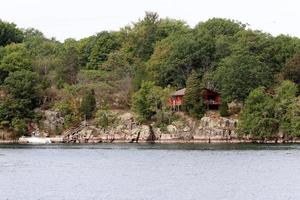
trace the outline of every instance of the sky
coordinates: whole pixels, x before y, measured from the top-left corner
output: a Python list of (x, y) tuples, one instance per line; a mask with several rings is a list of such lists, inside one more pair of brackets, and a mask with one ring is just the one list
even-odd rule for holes
[(137, 21), (143, 17), (146, 11), (150, 11), (157, 12), (162, 18), (167, 17), (186, 21), (192, 27), (201, 21), (205, 21), (210, 18), (217, 17), (233, 19), (249, 25), (249, 28), (261, 30), (273, 34), (271, 35), (286, 34), (293, 36), (300, 37), (300, 28), (299, 26), (300, 14), (299, 10), (300, 6), (300, 0), (0, 0), (0, 19), (17, 24), (21, 28), (35, 28), (43, 32), (47, 38), (54, 37), (61, 41), (67, 38), (71, 38), (80, 39), (105, 30), (113, 31)]

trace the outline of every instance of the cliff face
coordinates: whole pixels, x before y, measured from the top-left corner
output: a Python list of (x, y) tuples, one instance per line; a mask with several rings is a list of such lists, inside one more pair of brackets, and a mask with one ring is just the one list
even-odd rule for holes
[(134, 123), (132, 114), (129, 112), (125, 112), (117, 116), (118, 122), (111, 126), (104, 129), (91, 125), (87, 124), (79, 126), (64, 133), (64, 138), (65, 142), (78, 143), (88, 143), (111, 142), (149, 142), (166, 143), (183, 142), (181, 143), (190, 142), (233, 142), (237, 137), (235, 130), (238, 121), (234, 119), (212, 116), (206, 116), (199, 120), (192, 119), (178, 112), (178, 119), (164, 129), (155, 127), (153, 124), (147, 125)]

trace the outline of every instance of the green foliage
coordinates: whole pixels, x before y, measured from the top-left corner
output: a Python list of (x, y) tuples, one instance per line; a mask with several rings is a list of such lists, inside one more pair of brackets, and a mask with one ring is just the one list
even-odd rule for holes
[(296, 100), (295, 98), (294, 101), (289, 105), (285, 114), (283, 122), (281, 125), (281, 127), (284, 132), (285, 133), (291, 136), (298, 137), (300, 136), (300, 101), (299, 96)]
[[(275, 111), (276, 118), (280, 121), (280, 128), (286, 133), (290, 135), (295, 135), (291, 124), (294, 119), (293, 120), (292, 115), (297, 115), (297, 106), (295, 100), (296, 100), (297, 88), (296, 84), (290, 81), (283, 81), (280, 85), (275, 88), (276, 93), (274, 98), (276, 102)], [(291, 112), (291, 108), (295, 108), (295, 110)], [(295, 120), (296, 120), (296, 116), (295, 116)]]
[(226, 117), (230, 115), (229, 112), (228, 103), (225, 101), (223, 101), (219, 108), (220, 115), (223, 117)]
[(275, 117), (274, 106), (275, 108), (275, 102), (271, 95), (267, 93), (264, 88), (260, 87), (251, 92), (245, 102), (245, 105), (241, 113), (240, 122), (238, 128), (239, 134), (249, 134), (255, 136), (263, 137), (267, 137), (274, 136), (278, 129), (279, 121)]
[(81, 103), (80, 110), (81, 114), (87, 119), (90, 119), (93, 115), (94, 111), (96, 107), (96, 101), (94, 92), (93, 90), (88, 92), (84, 95), (84, 96)]
[(233, 55), (224, 59), (223, 59), (215, 73), (215, 82), (217, 83), (221, 93), (225, 101), (229, 102), (235, 100), (239, 100), (243, 101), (248, 95), (251, 91), (259, 86), (268, 86), (271, 84), (273, 77), (268, 71), (268, 67), (259, 61), (257, 57), (245, 54), (246, 55)]
[(27, 133), (27, 124), (25, 120), (23, 119), (16, 119), (18, 118), (12, 120), (12, 126), (14, 130), (14, 132), (18, 134), (19, 136), (24, 135)]
[[(166, 18), (159, 18), (158, 13), (146, 12), (145, 16), (137, 22), (123, 28), (115, 32), (102, 32), (80, 40), (68, 39), (61, 43), (53, 38), (48, 39), (39, 31), (35, 29), (27, 29), (20, 31), (14, 24), (0, 21), (0, 87), (5, 89), (4, 94), (0, 96), (0, 123), (2, 127), (12, 127), (12, 121), (16, 122), (15, 126), (19, 128), (23, 124), (35, 119), (34, 109), (39, 106), (48, 108), (55, 104), (61, 111), (65, 119), (65, 128), (73, 125), (79, 121), (83, 114), (93, 117), (93, 104), (87, 100), (81, 104), (79, 100), (84, 91), (94, 89), (101, 104), (105, 100), (115, 108), (123, 108), (131, 104), (134, 111), (138, 114), (140, 121), (153, 120), (162, 127), (169, 123), (173, 116), (169, 111), (166, 103), (170, 93), (170, 87), (179, 88), (187, 87), (186, 103), (185, 107), (190, 116), (201, 117), (204, 112), (204, 105), (200, 88), (205, 87), (213, 89), (221, 93), (224, 102), (237, 101), (242, 102), (250, 98), (249, 93), (258, 87), (264, 86), (270, 88), (284, 80), (290, 80), (297, 84), (299, 93), (300, 42), (299, 38), (282, 35), (275, 37), (269, 34), (249, 29), (242, 23), (227, 19), (213, 18), (198, 24), (195, 28), (191, 28), (183, 21)], [(266, 93), (259, 105), (264, 105), (263, 101), (271, 103), (273, 107), (256, 109), (254, 105), (248, 105), (249, 109), (243, 111), (250, 117), (245, 126), (246, 133), (262, 130), (262, 135), (275, 132), (272, 128), (277, 126), (288, 135), (296, 135), (298, 115), (292, 108), (297, 110), (294, 85), (285, 81), (275, 89), (273, 96)], [(227, 109), (225, 103), (219, 108), (222, 116), (227, 115)], [(103, 108), (100, 113), (104, 118), (107, 111)], [(258, 127), (251, 129), (251, 122)], [(23, 130), (22, 127), (14, 130)], [(265, 109), (271, 113), (266, 114)], [(88, 99), (87, 94), (83, 99)], [(62, 105), (57, 105), (59, 100)]]
[(36, 73), (24, 70), (23, 70), (12, 73), (10, 73), (8, 77), (5, 79), (4, 84), (5, 87), (8, 92), (13, 98), (21, 100), (22, 102), (27, 104), (28, 108), (33, 108), (38, 105), (39, 101), (40, 83), (38, 77)]
[(14, 127), (14, 130), (19, 133), (24, 133), (25, 131), (24, 124), (34, 118), (34, 114), (33, 109), (39, 105), (40, 93), (40, 89), (39, 80), (37, 74), (26, 70), (20, 70), (22, 71), (11, 72), (4, 82), (4, 86), (7, 93), (8, 93), (8, 97), (4, 101), (0, 102), (0, 119), (1, 123), (4, 122), (10, 126)]
[(119, 51), (115, 51), (111, 53), (107, 56), (107, 61), (103, 63), (101, 69), (102, 69), (106, 71), (117, 71), (122, 75), (130, 74), (132, 73), (131, 71), (130, 60), (127, 54), (124, 52), (120, 50)]
[(300, 54), (296, 54), (292, 59), (290, 59), (282, 70), (282, 72), (284, 79), (290, 80), (297, 84), (300, 92)]
[(132, 32), (130, 32), (130, 36), (128, 39), (127, 44), (129, 47), (131, 52), (134, 57), (140, 60), (145, 61), (149, 59), (153, 51), (154, 45), (157, 40), (159, 40), (159, 36), (157, 33), (157, 28), (159, 19), (157, 13), (147, 12), (144, 18), (137, 23), (135, 23)]
[(215, 49), (215, 46), (213, 38), (207, 34), (204, 34), (196, 38), (193, 34), (189, 33), (188, 34), (178, 35), (172, 35), (164, 40), (157, 44), (157, 47), (154, 52), (152, 57), (148, 62), (148, 69), (156, 82), (160, 85), (165, 87), (169, 84), (179, 87), (184, 87), (188, 76), (192, 70), (199, 70), (197, 71), (208, 69), (212, 67), (212, 60)]
[(78, 115), (78, 111), (77, 109), (70, 101), (64, 100), (65, 101), (57, 102), (54, 106), (54, 108), (58, 110), (60, 110), (59, 111), (64, 119), (64, 127), (67, 128), (68, 128), (79, 122), (80, 119)]
[(245, 107), (242, 111), (241, 116), (239, 127), (239, 132), (243, 134), (250, 134), (263, 137), (273, 136), (281, 130), (285, 134), (289, 136), (300, 136), (299, 130), (300, 122), (300, 110), (299, 97), (296, 99), (297, 85), (290, 81), (285, 81), (275, 88), (275, 93), (273, 96), (268, 93), (262, 88), (258, 88), (251, 92), (245, 103)]
[[(154, 116), (160, 112), (165, 112), (166, 112), (167, 108), (167, 99), (170, 93), (170, 91), (168, 88), (164, 89), (155, 85), (153, 82), (147, 81), (148, 82), (143, 82), (140, 89), (135, 93), (134, 94), (132, 100), (132, 108), (135, 113), (137, 113), (138, 117), (138, 121), (143, 122), (149, 120)], [(160, 120), (164, 120), (165, 119), (161, 119), (165, 116), (161, 113), (161, 117)]]
[(101, 127), (105, 129), (114, 122), (115, 119), (113, 115), (110, 111), (108, 105), (106, 105), (101, 108), (101, 109), (96, 112), (96, 118), (95, 116), (96, 122), (96, 124)]
[(145, 67), (142, 65), (138, 66), (136, 66), (134, 70), (134, 74), (132, 82), (132, 85), (133, 91), (138, 91), (141, 87), (141, 86), (145, 79), (146, 80), (147, 80), (148, 74)]
[(75, 47), (71, 46), (72, 47), (67, 47), (64, 53), (63, 52), (63, 57), (62, 62), (60, 66), (56, 68), (56, 79), (59, 84), (57, 85), (58, 87), (62, 85), (61, 82), (63, 82), (69, 84), (75, 84), (77, 81), (77, 75), (79, 70), (79, 66), (78, 53)]
[(118, 48), (120, 45), (118, 41), (116, 36), (112, 33), (110, 33), (105, 31), (100, 33), (95, 37), (95, 41), (90, 54), (88, 58), (89, 62), (87, 64), (87, 69), (102, 69), (102, 64), (107, 60), (109, 53), (110, 53)]
[(155, 114), (153, 110), (151, 110), (151, 105), (155, 103), (147, 96), (151, 93), (151, 90), (155, 87), (153, 82), (143, 82), (140, 89), (133, 95), (132, 103), (132, 107), (133, 111), (137, 113), (139, 118), (139, 121), (144, 121), (148, 120)]
[(0, 59), (0, 84), (3, 83), (4, 79), (7, 77), (10, 72), (14, 72), (20, 70), (31, 70), (32, 68), (32, 62), (30, 57), (24, 44), (10, 44), (3, 48), (2, 59), (1, 61)]
[(13, 23), (3, 22), (5, 21), (0, 20), (0, 46), (4, 46), (9, 44), (12, 43), (17, 43), (22, 42), (23, 38), (23, 34), (21, 30), (17, 28), (15, 24)]
[(199, 118), (203, 117), (203, 116), (205, 112), (205, 105), (203, 100), (201, 88), (200, 86), (201, 78), (199, 74), (197, 72), (193, 71), (187, 80), (187, 84), (183, 101), (183, 107), (186, 112), (190, 115), (194, 117)]
[(195, 28), (198, 32), (204, 31), (208, 31), (210, 35), (214, 36), (212, 37), (227, 36), (233, 36), (237, 33), (242, 30), (247, 26), (239, 22), (227, 19), (217, 18), (212, 18), (203, 23), (199, 23)]
[(95, 41), (95, 36), (91, 36), (87, 38), (84, 38), (78, 41), (77, 47), (79, 54), (79, 60), (80, 68), (82, 69), (86, 69), (87, 65), (89, 61), (89, 56), (91, 55), (92, 49), (94, 45)]

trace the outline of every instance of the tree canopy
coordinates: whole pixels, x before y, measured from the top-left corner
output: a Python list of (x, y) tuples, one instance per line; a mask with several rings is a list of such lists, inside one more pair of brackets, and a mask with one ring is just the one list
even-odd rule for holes
[[(32, 28), (26, 29), (20, 29), (14, 24), (0, 20), (0, 122), (6, 127), (11, 127), (19, 132), (24, 132), (24, 124), (36, 119), (35, 109), (58, 109), (66, 119), (65, 127), (69, 127), (77, 123), (81, 119), (83, 113), (89, 117), (93, 118), (96, 107), (104, 108), (106, 104), (111, 109), (132, 109), (141, 121), (163, 121), (169, 114), (167, 102), (171, 91), (186, 87), (186, 95), (184, 99), (187, 114), (200, 118), (205, 112), (200, 90), (203, 86), (221, 93), (222, 101), (228, 103), (236, 101), (245, 105), (241, 114), (241, 129), (246, 134), (254, 134), (261, 136), (282, 130), (290, 135), (297, 135), (298, 121), (298, 98), (300, 86), (300, 38), (285, 35), (273, 36), (264, 32), (250, 29), (247, 25), (231, 19), (213, 18), (203, 22), (199, 22), (195, 27), (190, 27), (185, 21), (161, 17), (155, 12), (146, 12), (144, 17), (116, 31), (103, 31), (85, 38), (77, 40), (70, 38), (62, 42), (58, 41), (54, 38), (47, 38), (38, 30)], [(92, 99), (85, 91), (93, 91), (96, 104), (86, 99)], [(226, 106), (221, 106), (223, 115), (228, 115)], [(104, 115), (107, 111), (103, 109), (97, 117)]]

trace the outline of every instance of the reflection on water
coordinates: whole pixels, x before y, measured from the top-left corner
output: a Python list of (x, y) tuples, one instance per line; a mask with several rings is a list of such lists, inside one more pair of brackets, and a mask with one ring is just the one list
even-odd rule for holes
[(28, 200), (43, 199), (47, 200), (68, 199), (113, 199), (175, 200), (196, 200), (200, 199), (209, 200), (222, 199), (227, 200), (245, 200), (260, 199), (265, 200), (300, 199), (300, 149), (300, 145), (214, 144), (108, 144), (86, 145), (0, 145), (0, 199), (9, 200), (21, 199)]

